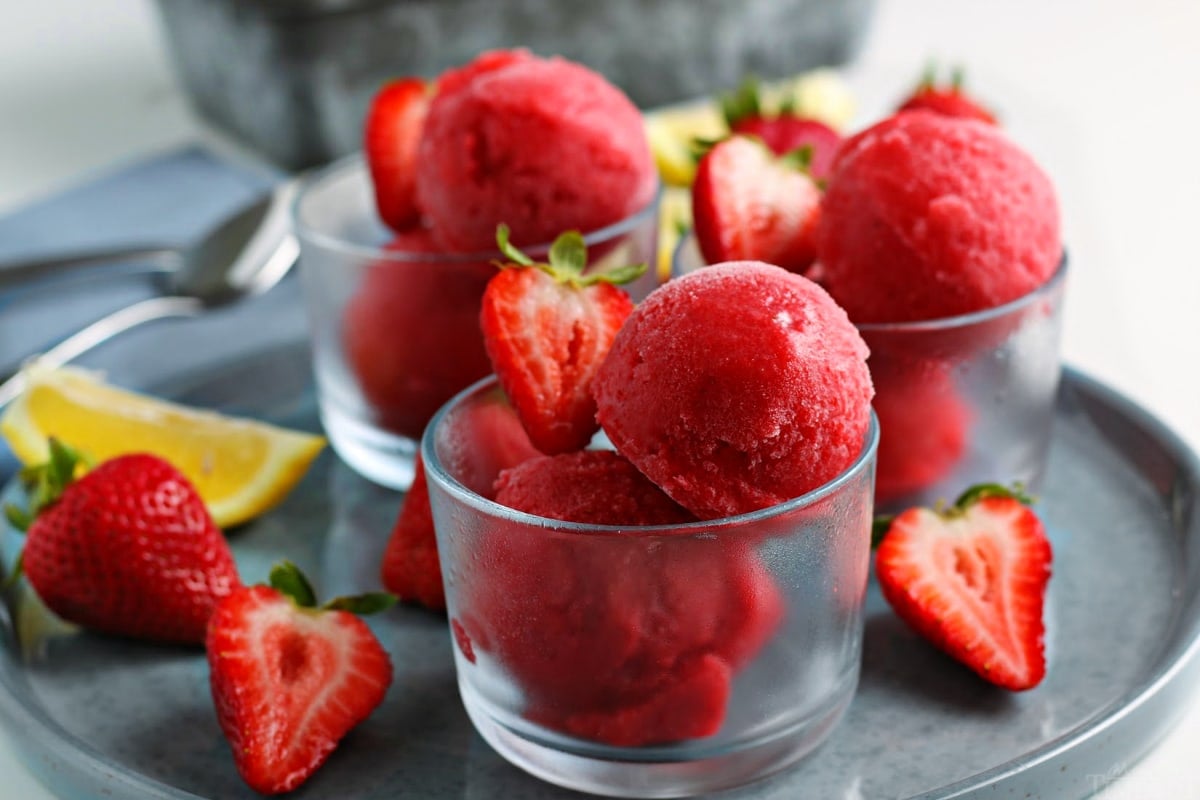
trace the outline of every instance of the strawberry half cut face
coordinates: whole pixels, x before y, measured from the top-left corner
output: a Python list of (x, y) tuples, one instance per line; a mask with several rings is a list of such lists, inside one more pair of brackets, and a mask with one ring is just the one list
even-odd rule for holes
[(243, 587), (220, 604), (211, 619), (206, 643), (212, 693), (220, 725), (230, 743), (237, 769), (250, 787), (266, 795), (289, 791), (304, 782), (327, 758), (344, 735), (366, 718), (382, 701), (393, 677), (390, 659), (367, 625), (353, 612), (368, 613), (386, 608), (395, 599), (383, 594), (339, 599), (317, 608), (311, 587), (293, 566), (285, 563), (272, 570), (272, 586)]
[(618, 285), (635, 279), (647, 269), (645, 264), (587, 273), (587, 252), (582, 235), (573, 231), (561, 235), (550, 248), (548, 264), (538, 264), (509, 244), (507, 227), (501, 226), (498, 236), (499, 248), (513, 261), (491, 279), (484, 294), (481, 321), (486, 349), (497, 377), (511, 401), (532, 443), (543, 453), (554, 454), (583, 449), (599, 428), (591, 384), (617, 333), (634, 306), (631, 299)]
[(876, 554), (877, 575), (885, 598), (900, 617), (925, 638), (996, 685), (1016, 691), (1035, 687), (1045, 675), (1043, 603), (1051, 568), (1052, 552), (1041, 522), (1029, 507), (1013, 496), (966, 493), (967, 500), (943, 512), (920, 508), (907, 510), (892, 521)]
[(816, 259), (816, 236), (820, 213), (821, 192), (812, 178), (804, 169), (801, 156), (778, 158), (760, 143), (747, 137), (735, 136), (716, 144), (700, 162), (692, 193), (694, 225), (699, 246), (708, 264), (744, 260), (762, 261), (798, 273), (806, 271)]

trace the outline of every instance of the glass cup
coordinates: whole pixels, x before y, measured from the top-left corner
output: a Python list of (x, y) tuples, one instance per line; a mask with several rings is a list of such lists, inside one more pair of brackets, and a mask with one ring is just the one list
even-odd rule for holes
[[(1044, 285), (1010, 303), (976, 312), (928, 321), (856, 325), (871, 351), (868, 363), (877, 394), (873, 404), (881, 430), (876, 474), (876, 500), (881, 512), (953, 499), (966, 488), (979, 482), (1021, 483), (1036, 493), (1043, 476), (1060, 372), (1059, 340), (1067, 267), (1065, 259)], [(706, 265), (692, 234), (681, 239), (673, 259), (672, 276), (682, 275)]]
[(873, 421), (858, 459), (836, 479), (802, 497), (754, 513), (710, 521), (638, 528), (569, 523), (517, 512), (488, 499), (505, 454), (529, 452), (519, 422), (493, 377), (460, 393), (435, 416), (422, 438), (422, 452), (440, 553), (460, 694), (478, 732), (507, 760), (546, 781), (577, 790), (626, 797), (677, 797), (734, 787), (782, 769), (809, 753), (830, 733), (850, 702), (858, 681), (869, 553), (877, 424)]
[[(441, 253), (427, 233), (394, 234), (378, 220), (369, 174), (360, 155), (334, 163), (305, 182), (293, 207), (293, 221), (301, 246), (300, 271), (309, 319), (318, 399), (322, 421), (332, 445), (342, 459), (368, 479), (403, 490), (411, 483), (418, 438), (433, 413), (457, 392), (491, 372), (478, 322), (482, 292), (496, 269), (493, 260), (504, 260), (500, 253)], [(621, 222), (585, 235), (593, 268), (644, 262), (652, 265), (645, 276), (626, 288), (636, 301), (654, 289), (658, 195), (645, 207)], [(521, 248), (541, 261), (549, 245)]]

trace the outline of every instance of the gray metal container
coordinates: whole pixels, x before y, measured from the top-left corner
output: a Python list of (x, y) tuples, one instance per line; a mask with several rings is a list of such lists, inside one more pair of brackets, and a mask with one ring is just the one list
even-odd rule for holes
[(735, 86), (747, 73), (776, 78), (819, 65), (840, 64), (854, 54), (875, 0), (157, 0), (175, 67), (195, 107), (207, 118), (286, 167), (299, 169), (359, 149), (363, 116), (373, 92), (388, 78), (412, 74), (430, 76), (490, 48), (525, 46), (542, 55), (560, 54), (595, 68), (626, 90), (644, 108)]

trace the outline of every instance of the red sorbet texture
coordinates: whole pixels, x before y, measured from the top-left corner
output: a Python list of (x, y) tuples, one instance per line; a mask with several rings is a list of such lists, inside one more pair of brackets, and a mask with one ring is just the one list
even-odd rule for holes
[[(748, 541), (732, 535), (705, 538), (679, 533), (651, 536), (556, 531), (515, 524), (490, 529), (458, 603), (459, 643), (465, 653), (486, 652), (496, 659), (523, 690), (526, 717), (569, 735), (620, 746), (665, 743), (714, 735), (724, 722), (733, 676), (756, 656), (783, 622), (784, 596)], [(611, 450), (538, 457), (500, 475), (496, 501), (527, 513), (547, 513), (600, 524), (670, 524), (691, 518)], [(614, 499), (613, 492), (628, 492), (630, 497)]]
[(602, 525), (633, 526), (676, 524), (694, 521), (694, 516), (675, 502), (641, 474), (628, 460), (613, 451), (582, 451), (573, 453), (531, 459), (501, 473), (496, 485), (496, 502), (531, 514), (565, 521)]
[(860, 454), (869, 423), (872, 386), (866, 365), (867, 347), (844, 313), (821, 287), (802, 277), (760, 262), (732, 262), (705, 268), (658, 288), (637, 308), (620, 331), (594, 382), (599, 421), (619, 452), (674, 499), (703, 520), (739, 514), (781, 503), (821, 486), (848, 468)]
[(497, 223), (509, 224), (512, 240), (519, 245), (545, 244), (567, 229), (591, 232), (622, 220), (651, 201), (658, 181), (638, 110), (623, 93), (595, 72), (560, 58), (543, 59), (521, 53), (488, 53), (471, 63), (442, 77), (427, 118), (417, 161), (417, 191), (420, 204), (441, 246), (458, 251), (488, 251), (494, 249)]
[(1062, 256), (1059, 209), (1054, 189), (1045, 172), (998, 128), (975, 120), (947, 117), (922, 110), (897, 114), (848, 140), (838, 155), (826, 194), (818, 237), (818, 256), (823, 268), (823, 284), (856, 323), (900, 322), (944, 318), (1000, 305), (1019, 298), (1045, 283), (1058, 267)]

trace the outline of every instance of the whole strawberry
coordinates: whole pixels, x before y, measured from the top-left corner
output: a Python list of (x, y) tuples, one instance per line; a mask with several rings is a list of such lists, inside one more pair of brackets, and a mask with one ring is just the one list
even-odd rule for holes
[(646, 269), (646, 264), (615, 268), (601, 272), (586, 272), (587, 250), (582, 236), (573, 230), (558, 237), (549, 250), (548, 263), (537, 263), (509, 243), (507, 226), (501, 225), (496, 236), (500, 250), (512, 261), (491, 279), (484, 293), (481, 317), (485, 345), (494, 370), (535, 447), (548, 455), (582, 449), (599, 428), (591, 388), (594, 375), (609, 350), (617, 331), (634, 307), (629, 295), (616, 285), (637, 279)]
[(913, 508), (881, 523), (887, 527), (876, 554), (876, 573), (884, 596), (896, 613), (922, 636), (990, 682), (1012, 691), (1034, 688), (1045, 676), (1043, 601), (1051, 570), (1052, 552), (1042, 524), (1020, 492), (989, 484), (969, 488), (948, 510)]
[(781, 156), (805, 148), (810, 152), (809, 172), (816, 181), (823, 181), (830, 173), (834, 158), (842, 140), (841, 135), (822, 121), (806, 116), (803, 108), (797, 108), (790, 102), (784, 103), (775, 113), (763, 109), (757, 82), (752, 79), (746, 81), (738, 90), (721, 98), (722, 109), (731, 133), (758, 138), (776, 155)]
[(28, 530), (22, 557), (24, 574), (45, 605), (65, 620), (102, 632), (164, 642), (203, 643), (209, 615), (217, 603), (240, 585), (232, 554), (194, 487), (177, 469), (157, 456), (140, 454), (122, 456), (103, 463), (74, 481), (78, 454), (52, 438), (50, 463), (24, 473), (32, 494), (29, 513), (9, 507), (9, 519)]
[(368, 626), (357, 615), (383, 610), (395, 601), (390, 595), (376, 594), (336, 599), (319, 607), (308, 581), (293, 564), (285, 562), (272, 569), (269, 586), (243, 587), (221, 602), (211, 618), (206, 642), (211, 688), (219, 723), (229, 742), (238, 771), (249, 786), (262, 794), (276, 794), (296, 788), (317, 770), (347, 732), (364, 720), (382, 701), (393, 677), (390, 659)]
[(995, 116), (987, 109), (963, 90), (963, 70), (957, 69), (953, 72), (950, 84), (938, 84), (935, 68), (931, 66), (926, 72), (912, 94), (899, 106), (898, 111), (924, 110), (947, 116), (979, 120), (991, 124), (997, 124)]

